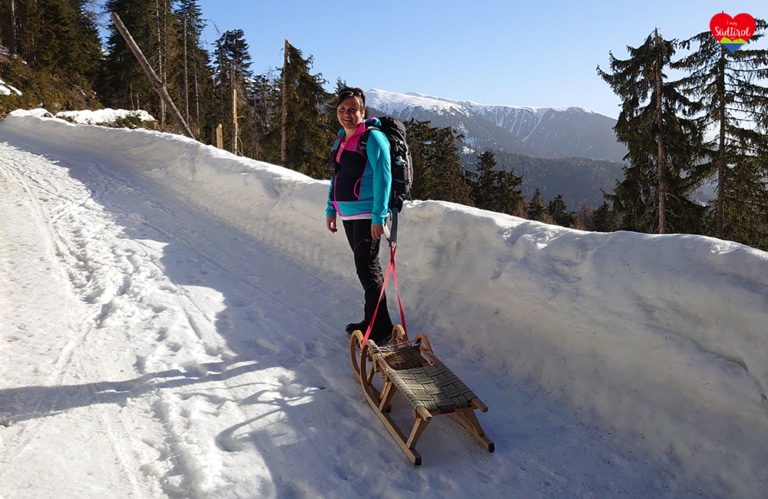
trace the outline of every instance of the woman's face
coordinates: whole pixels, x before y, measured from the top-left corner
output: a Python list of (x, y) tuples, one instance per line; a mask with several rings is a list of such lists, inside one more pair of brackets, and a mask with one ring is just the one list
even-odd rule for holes
[(364, 114), (364, 110), (359, 101), (356, 97), (350, 96), (342, 101), (337, 107), (337, 118), (342, 127), (346, 130), (350, 130), (354, 129), (362, 122)]

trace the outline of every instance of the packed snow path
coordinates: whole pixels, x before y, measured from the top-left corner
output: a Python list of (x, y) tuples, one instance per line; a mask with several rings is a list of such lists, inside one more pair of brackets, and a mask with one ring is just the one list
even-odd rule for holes
[[(121, 491), (140, 498), (162, 495), (282, 495), (286, 489), (316, 479), (304, 472), (292, 477), (298, 466), (321, 470), (321, 452), (278, 453), (275, 449), (311, 439), (326, 412), (311, 410), (308, 404), (333, 381), (311, 368), (308, 379), (298, 380), (294, 369), (325, 353), (324, 343), (331, 341), (340, 361), (345, 360), (343, 338), (332, 338), (333, 327), (325, 323), (313, 297), (305, 304), (295, 289), (322, 290), (323, 282), (217, 221), (204, 218), (164, 193), (153, 200), (153, 186), (134, 177), (134, 185), (81, 160), (42, 157), (2, 144), (2, 274), (12, 280), (2, 304), (6, 363), (2, 398), (4, 458), (0, 490), (11, 498), (26, 490), (32, 496), (98, 497), (100, 492)], [(286, 459), (287, 485), (275, 480), (268, 470)], [(349, 378), (348, 365), (334, 361), (338, 375)], [(295, 428), (287, 427), (286, 414), (300, 419)], [(259, 452), (238, 453), (249, 441)], [(270, 431), (253, 432), (252, 422)], [(356, 428), (356, 418), (348, 418), (347, 425)], [(34, 377), (37, 386), (24, 386)], [(342, 417), (344, 406), (333, 411)]]
[[(597, 417), (591, 420), (565, 396), (483, 365), (452, 343), (431, 335), (437, 353), (491, 408), (479, 418), (498, 449), (490, 455), (449, 418), (437, 418), (419, 441), (425, 467), (413, 470), (365, 402), (349, 366), (347, 338), (339, 327), (355, 317), (360, 293), (354, 280), (300, 261), (187, 201), (137, 171), (119, 155), (108, 157), (0, 130), (0, 380), (0, 497), (374, 497), (564, 497), (728, 495), (735, 490), (749, 498), (764, 482), (765, 472), (757, 462), (751, 482), (735, 470), (735, 479), (685, 467), (689, 463), (657, 458), (636, 444), (646, 437), (615, 432)], [(431, 331), (419, 316), (409, 318), (410, 329)], [(726, 364), (736, 381), (744, 378), (736, 364)], [(347, 252), (332, 257), (349, 261)]]

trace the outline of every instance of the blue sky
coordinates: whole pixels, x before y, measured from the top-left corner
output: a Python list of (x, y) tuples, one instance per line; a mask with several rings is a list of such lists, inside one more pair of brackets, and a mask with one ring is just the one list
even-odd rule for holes
[[(252, 69), (257, 75), (281, 66), (284, 38), (314, 60), (312, 72), (322, 74), (331, 90), (337, 78), (364, 89), (377, 88), (398, 92), (413, 92), (486, 104), (541, 107), (580, 106), (614, 118), (618, 116), (620, 100), (596, 73), (596, 66), (609, 71), (609, 50), (618, 58), (627, 57), (626, 46), (639, 46), (656, 27), (666, 39), (685, 39), (709, 29), (710, 18), (721, 11), (734, 16), (741, 12), (768, 19), (768, 3), (764, 0), (733, 1), (687, 0), (605, 1), (579, 2), (559, 0), (519, 2), (504, 0), (401, 0), (345, 2), (321, 0), (199, 0), (204, 18), (212, 20), (204, 36), (212, 44), (224, 30), (243, 29), (253, 60)], [(768, 49), (766, 37), (750, 47)], [(379, 37), (391, 37), (386, 43), (376, 43)]]

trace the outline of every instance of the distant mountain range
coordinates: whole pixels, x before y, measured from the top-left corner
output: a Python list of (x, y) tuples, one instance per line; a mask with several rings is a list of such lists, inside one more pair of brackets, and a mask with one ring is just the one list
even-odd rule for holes
[(569, 208), (575, 210), (583, 200), (594, 208), (603, 202), (601, 190), (612, 192), (617, 179), (623, 178), (622, 161), (627, 149), (617, 141), (613, 130), (616, 120), (579, 107), (555, 108), (538, 108), (479, 104), (467, 101), (459, 101), (413, 93), (396, 93), (372, 88), (365, 94), (370, 115), (392, 115), (405, 121), (412, 119), (431, 122), (432, 126), (453, 128), (464, 135), (462, 160), (468, 169), (473, 169), (477, 154), (487, 151), (494, 151), (500, 164), (523, 176), (523, 193), (529, 200), (536, 188), (540, 189), (546, 202), (561, 193)]

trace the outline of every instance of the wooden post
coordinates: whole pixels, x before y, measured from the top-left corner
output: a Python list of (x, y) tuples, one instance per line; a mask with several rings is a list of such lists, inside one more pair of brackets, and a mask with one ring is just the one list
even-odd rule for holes
[(191, 138), (195, 138), (183, 117), (173, 102), (160, 78), (155, 73), (129, 32), (117, 14), (112, 11), (111, 16), (113, 22), (120, 33), (146, 73), (151, 83), (163, 101), (171, 110), (173, 115), (182, 129), (184, 135)]
[(223, 136), (222, 125), (221, 123), (217, 125), (216, 132), (216, 136), (217, 146), (220, 150), (224, 148), (223, 141)]
[(233, 99), (233, 114), (232, 145), (232, 150), (233, 154), (237, 155), (238, 151), (238, 129), (237, 106), (237, 94), (233, 79), (232, 83), (233, 89), (232, 97)]

